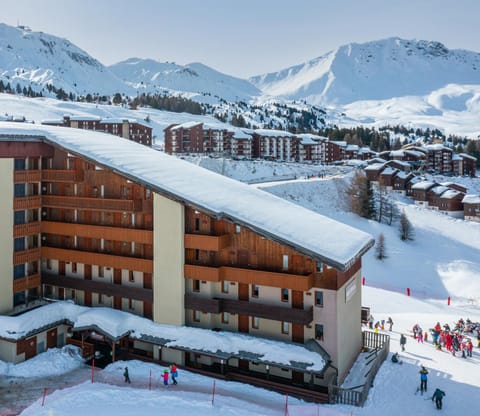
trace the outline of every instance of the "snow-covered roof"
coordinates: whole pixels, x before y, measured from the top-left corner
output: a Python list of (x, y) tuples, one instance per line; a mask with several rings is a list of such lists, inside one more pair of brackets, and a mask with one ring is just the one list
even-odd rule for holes
[(398, 160), (392, 160), (387, 162), (389, 164), (396, 164), (400, 166), (409, 167), (411, 167), (410, 163), (406, 161)]
[(462, 202), (465, 204), (480, 204), (480, 195), (470, 194), (466, 194), (462, 200)]
[(179, 348), (208, 352), (213, 354), (222, 353), (232, 355), (242, 353), (252, 354), (264, 361), (286, 365), (302, 363), (309, 371), (322, 371), (326, 364), (325, 359), (319, 354), (308, 349), (304, 346), (231, 332), (221, 332), (198, 328), (160, 324), (145, 318), (112, 308), (79, 306), (69, 301), (59, 301), (36, 309), (14, 317), (8, 316), (0, 316), (0, 337), (13, 340), (21, 339), (41, 329), (63, 321), (67, 321), (73, 324), (73, 330), (93, 327), (97, 328), (112, 339), (116, 339), (126, 336), (139, 339), (150, 337), (161, 339), (166, 347)]
[(64, 124), (64, 119), (43, 119), (45, 120), (41, 120), (41, 124)]
[(347, 147), (347, 142), (345, 141), (330, 141), (333, 143), (341, 147)]
[(448, 190), (441, 194), (441, 198), (446, 199), (452, 199), (458, 196), (459, 195), (463, 194), (463, 193), (456, 190), (450, 189), (448, 189)]
[(443, 145), (443, 144), (438, 143), (436, 144), (432, 144), (425, 146), (428, 151), (435, 151), (446, 150), (452, 152), (453, 152), (453, 150)]
[(396, 172), (398, 172), (398, 169), (393, 168), (389, 166), (387, 166), (381, 173), (381, 175), (392, 175)]
[(199, 125), (203, 123), (202, 122), (194, 121), (190, 121), (188, 122), (182, 123), (174, 126), (169, 129), (172, 130), (172, 131), (182, 129), (188, 129)]
[(99, 121), (103, 124), (120, 124), (126, 122), (127, 122), (131, 124), (137, 124), (141, 125), (145, 127), (151, 127), (150, 125), (145, 122), (140, 121), (136, 119), (130, 118), (103, 118)]
[(434, 186), (430, 191), (431, 192), (434, 194), (438, 196), (442, 195), (443, 197), (443, 193), (444, 193), (449, 190), (449, 188), (445, 186), (439, 185), (438, 186)]
[(436, 185), (436, 183), (429, 181), (420, 181), (422, 182), (415, 183), (412, 187), (412, 189), (427, 190)]
[(360, 154), (375, 153), (377, 153), (373, 151), (368, 147), (362, 147), (358, 149), (358, 151)]
[(404, 152), (406, 154), (411, 155), (417, 157), (425, 157), (425, 153), (423, 152), (409, 149), (405, 149)]
[(80, 129), (66, 129), (61, 127), (12, 123), (6, 122), (0, 126), (0, 140), (7, 141), (15, 140), (24, 141), (40, 140), (63, 149), (70, 153), (84, 158), (103, 168), (110, 169), (166, 197), (197, 208), (218, 218), (224, 218), (247, 227), (268, 238), (294, 248), (340, 270), (345, 270), (373, 245), (374, 240), (369, 234), (321, 215), (268, 193), (150, 148), (116, 136)]
[(97, 116), (86, 115), (82, 116), (69, 116), (70, 120), (73, 121), (98, 121), (102, 120), (101, 117)]
[(365, 168), (366, 172), (368, 170), (378, 170), (382, 169), (385, 165), (385, 163), (374, 163), (366, 167)]
[(324, 141), (328, 141), (328, 138), (324, 136), (321, 136), (309, 133), (304, 133), (300, 134), (297, 134), (297, 138), (298, 137), (302, 139), (307, 138), (313, 140), (317, 142)]
[(300, 137), (302, 145), (318, 145), (319, 143), (319, 141), (315, 140), (310, 137), (305, 137), (304, 135), (300, 135), (297, 137)]
[(346, 150), (349, 151), (357, 151), (359, 150), (359, 146), (357, 145), (352, 144), (349, 144), (346, 146)]
[(471, 155), (464, 153), (460, 153), (459, 155), (460, 157), (470, 159), (476, 161), (477, 159), (477, 158)]
[(260, 129), (256, 129), (252, 131), (254, 132), (252, 133), (259, 135), (259, 136), (278, 137), (297, 137), (297, 136), (289, 132), (281, 130)]
[(407, 173), (403, 171), (399, 171), (397, 174), (397, 178), (403, 179), (407, 179), (409, 176), (412, 177), (414, 176), (410, 173)]
[(405, 150), (392, 150), (394, 151), (390, 151), (389, 155), (391, 156), (389, 157), (403, 157), (405, 152), (403, 151)]

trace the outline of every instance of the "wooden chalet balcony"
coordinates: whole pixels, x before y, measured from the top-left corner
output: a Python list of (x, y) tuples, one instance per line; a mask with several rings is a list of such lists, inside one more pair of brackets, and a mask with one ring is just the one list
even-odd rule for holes
[(153, 260), (108, 254), (67, 249), (42, 246), (41, 253), (43, 258), (54, 259), (61, 261), (95, 265), (119, 269), (123, 269), (139, 271), (146, 273), (153, 273)]
[(69, 277), (62, 275), (56, 275), (43, 273), (41, 279), (41, 283), (53, 286), (71, 289), (104, 294), (105, 295), (132, 299), (142, 301), (153, 302), (153, 290), (141, 288), (97, 281)]
[(39, 260), (40, 258), (40, 248), (34, 248), (30, 249), (16, 252), (13, 253), (13, 264), (15, 265), (27, 263), (33, 261)]
[(305, 325), (310, 324), (313, 320), (313, 306), (306, 309), (298, 309), (287, 307), (268, 305), (261, 303), (230, 299), (210, 298), (204, 298), (197, 296), (185, 294), (185, 308), (215, 314), (226, 312), (234, 314), (251, 316), (278, 321), (282, 321)]
[(231, 241), (231, 235), (227, 234), (219, 236), (196, 234), (185, 234), (184, 240), (185, 248), (188, 249), (196, 249), (212, 251), (219, 251), (229, 246)]
[(40, 222), (36, 221), (38, 222), (30, 222), (30, 223), (14, 225), (13, 232), (13, 237), (15, 238), (40, 233)]
[(16, 278), (13, 282), (13, 292), (15, 293), (33, 288), (38, 287), (41, 285), (41, 279), (40, 274), (35, 274), (30, 276), (17, 279)]
[(105, 226), (87, 225), (83, 224), (69, 223), (46, 221), (42, 221), (41, 226), (41, 232), (44, 233), (68, 236), (75, 235), (79, 237), (91, 238), (118, 241), (133, 242), (145, 244), (153, 244), (153, 231), (149, 230)]
[(118, 199), (100, 198), (69, 196), (59, 196), (45, 195), (41, 198), (43, 207), (64, 208), (68, 208), (80, 210), (91, 210), (123, 212), (138, 212), (142, 210), (142, 200), (132, 200)]
[(42, 181), (49, 182), (80, 182), (84, 180), (84, 171), (68, 170), (41, 170), (41, 177)]
[(18, 171), (14, 171), (14, 182), (17, 183), (29, 183), (40, 182), (41, 180), (41, 171), (39, 170), (16, 170)]
[(29, 196), (25, 197), (15, 197), (14, 200), (14, 210), (18, 210), (37, 209), (41, 207), (41, 201), (42, 201), (40, 196)]
[(305, 275), (290, 274), (286, 273), (265, 271), (256, 269), (251, 269), (222, 266), (218, 267), (188, 264), (184, 264), (184, 278), (217, 282), (224, 281), (233, 281), (241, 283), (262, 285), (273, 287), (286, 288), (294, 290), (307, 291), (313, 287), (313, 274)]

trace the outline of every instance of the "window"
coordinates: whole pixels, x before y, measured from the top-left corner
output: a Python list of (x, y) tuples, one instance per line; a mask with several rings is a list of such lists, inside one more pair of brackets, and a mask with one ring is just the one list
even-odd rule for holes
[(196, 322), (200, 322), (200, 311), (194, 310), (193, 313), (193, 321)]
[(193, 291), (196, 292), (200, 292), (200, 280), (193, 280)]
[(315, 327), (315, 339), (323, 341), (324, 339), (324, 328), (323, 324), (316, 324)]
[(146, 199), (150, 199), (151, 197), (151, 191), (150, 189), (146, 189), (145, 192), (145, 197)]
[(103, 296), (100, 292), (98, 295), (98, 302), (99, 304), (103, 304)]
[(195, 231), (200, 231), (200, 220), (199, 218), (195, 218)]
[(25, 249), (25, 239), (24, 237), (14, 238), (14, 250), (15, 252), (24, 251)]
[(287, 322), (283, 322), (281, 323), (282, 327), (282, 334), (289, 334), (290, 330), (290, 324)]
[(75, 290), (72, 289), (70, 294), (70, 298), (73, 300), (75, 300), (76, 294), (75, 295)]
[(52, 263), (50, 259), (46, 259), (46, 268), (47, 270), (51, 270), (52, 268)]
[(288, 270), (289, 266), (289, 256), (287, 255), (283, 255), (283, 270)]
[(14, 162), (14, 170), (25, 170), (26, 168), (26, 163), (25, 159), (15, 159)]
[(17, 197), (24, 197), (26, 196), (25, 185), (24, 183), (16, 183), (14, 187), (14, 196)]
[(323, 307), (323, 292), (321, 291), (315, 291), (315, 306), (322, 307)]
[(288, 302), (289, 300), (289, 290), (287, 288), (283, 288), (282, 290), (281, 288), (281, 298), (282, 302)]
[(128, 278), (129, 282), (135, 282), (135, 279), (134, 272), (130, 270), (128, 272)]
[(323, 272), (323, 263), (321, 261), (317, 261), (316, 264), (316, 271), (319, 272)]
[(15, 211), (14, 214), (14, 225), (25, 224), (25, 211)]
[(228, 293), (229, 291), (229, 282), (227, 281), (223, 281), (222, 284), (222, 293)]
[(25, 277), (25, 264), (18, 264), (20, 265), (15, 265), (13, 271), (14, 279), (16, 279)]
[(222, 315), (222, 323), (227, 324), (229, 323), (229, 313), (227, 312), (223, 312)]
[(259, 286), (254, 284), (252, 284), (251, 289), (251, 297), (256, 298), (260, 297), (259, 296)]
[(239, 225), (235, 225), (235, 233), (239, 234), (241, 231), (241, 226)]
[(77, 273), (77, 264), (76, 262), (72, 262), (71, 265), (71, 272), (73, 273)]
[(99, 266), (98, 269), (98, 277), (99, 277), (103, 278), (104, 276), (104, 266)]
[(252, 328), (255, 329), (259, 329), (259, 318), (257, 317), (253, 317), (251, 318), (252, 324)]
[(199, 261), (200, 259), (200, 251), (199, 249), (195, 249), (195, 261)]
[(128, 307), (130, 310), (134, 310), (135, 308), (135, 300), (133, 299), (129, 299), (128, 302)]

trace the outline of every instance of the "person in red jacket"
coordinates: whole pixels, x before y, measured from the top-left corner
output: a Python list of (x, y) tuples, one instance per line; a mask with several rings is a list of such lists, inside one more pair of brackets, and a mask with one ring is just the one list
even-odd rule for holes
[(174, 363), (170, 365), (170, 373), (172, 380), (173, 384), (176, 385), (178, 384), (176, 380), (177, 375), (178, 377), (178, 372), (177, 367), (175, 363)]

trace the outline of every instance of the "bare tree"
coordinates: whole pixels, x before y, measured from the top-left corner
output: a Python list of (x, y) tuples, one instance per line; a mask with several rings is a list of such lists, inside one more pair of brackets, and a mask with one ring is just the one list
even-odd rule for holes
[(414, 240), (414, 231), (413, 227), (406, 214), (403, 210), (400, 216), (399, 226), (400, 234), (401, 241)]
[(383, 233), (380, 233), (377, 240), (375, 248), (376, 253), (376, 257), (378, 260), (382, 260), (386, 258), (387, 258), (385, 244), (385, 238)]

